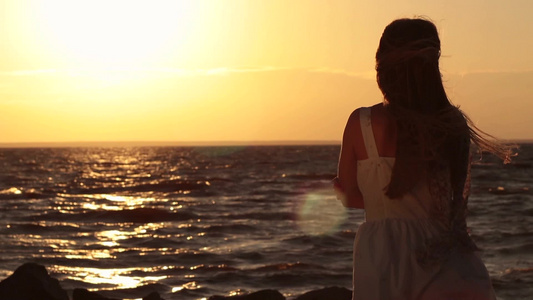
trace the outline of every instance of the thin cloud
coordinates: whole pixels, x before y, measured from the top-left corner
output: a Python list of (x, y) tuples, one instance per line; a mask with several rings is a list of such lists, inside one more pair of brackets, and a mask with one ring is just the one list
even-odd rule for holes
[(486, 69), (480, 69), (476, 70), (467, 70), (454, 73), (462, 77), (469, 75), (484, 74), (515, 74), (532, 73), (533, 69), (517, 70), (506, 70)]
[(342, 69), (324, 68), (318, 68), (314, 69), (310, 69), (307, 71), (314, 72), (333, 74), (338, 74), (347, 76), (352, 77), (354, 77), (366, 79), (375, 79), (376, 75), (376, 71), (357, 72), (353, 72), (346, 70)]
[(341, 75), (366, 79), (375, 79), (375, 71), (359, 72), (354, 72), (342, 69), (338, 69), (322, 67), (316, 68), (296, 68), (284, 67), (262, 66), (256, 67), (223, 67), (207, 69), (166, 68), (114, 68), (76, 69), (44, 69), (28, 70), (0, 71), (0, 76), (27, 76), (50, 75), (65, 75), (70, 77), (89, 76), (98, 76), (103, 73), (110, 74), (137, 75), (142, 76), (159, 74), (164, 75), (182, 76), (186, 77), (195, 76), (215, 76), (235, 74), (271, 72), (282, 71), (292, 71)]

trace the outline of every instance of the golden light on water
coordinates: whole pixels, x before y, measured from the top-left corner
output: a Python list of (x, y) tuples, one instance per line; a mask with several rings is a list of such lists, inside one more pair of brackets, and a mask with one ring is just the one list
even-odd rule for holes
[(241, 289), (237, 289), (237, 290), (230, 291), (228, 294), (228, 296), (237, 296), (245, 294)]
[(184, 289), (192, 290), (197, 289), (203, 287), (194, 281), (190, 281), (192, 282), (188, 282), (180, 286), (174, 287), (172, 289), (172, 293), (178, 292)]
[(4, 190), (0, 190), (0, 194), (13, 194), (18, 195), (22, 194), (22, 191), (15, 187), (12, 187)]
[(101, 210), (114, 211), (118, 211), (122, 209), (121, 207), (117, 206), (112, 206), (104, 204), (98, 204), (98, 205), (94, 203), (83, 203), (82, 208), (90, 210)]
[[(112, 254), (110, 250), (104, 249), (99, 249), (97, 250), (61, 250), (57, 252), (65, 252), (64, 257), (68, 259), (111, 259), (116, 257)], [(58, 256), (60, 255), (55, 255)]]
[(168, 276), (131, 276), (130, 274), (135, 271), (152, 272), (157, 270), (154, 268), (120, 268), (106, 269), (96, 268), (78, 267), (56, 266), (52, 268), (55, 272), (60, 272), (68, 275), (67, 278), (78, 281), (82, 281), (96, 285), (107, 284), (111, 285), (114, 287), (106, 288), (104, 287), (97, 290), (129, 289), (166, 279)]
[[(104, 203), (86, 202), (82, 204), (82, 208), (90, 210), (97, 210), (118, 211), (124, 209), (131, 209), (140, 207), (142, 208), (146, 202), (154, 202), (157, 200), (155, 198), (147, 197), (138, 197), (117, 195), (107, 194), (102, 194), (90, 195), (81, 195), (86, 198), (98, 200), (106, 200), (111, 201), (116, 203), (118, 205), (111, 205)], [(158, 199), (157, 202), (167, 202), (167, 199)]]
[(132, 237), (148, 237), (152, 236), (151, 232), (161, 228), (165, 228), (165, 223), (147, 223), (136, 227), (131, 230), (110, 230), (97, 232), (95, 236), (99, 240), (101, 245), (108, 247), (114, 247), (119, 245), (119, 240), (126, 240)]
[[(130, 250), (136, 250), (141, 253), (138, 255), (143, 255), (147, 252), (157, 252), (161, 255), (173, 254), (180, 253), (181, 249), (174, 249), (165, 247), (157, 248), (152, 248), (120, 247), (122, 241), (135, 237), (140, 238), (159, 237), (152, 232), (169, 225), (166, 223), (148, 223), (137, 226), (125, 228), (118, 230), (105, 230), (94, 233), (94, 237), (98, 240), (95, 242), (80, 244), (73, 240), (46, 238), (40, 235), (21, 235), (17, 237), (18, 245), (27, 245), (45, 247), (49, 247), (53, 249), (53, 253), (45, 254), (42, 252), (35, 254), (35, 257), (59, 258), (64, 257), (68, 259), (114, 259), (118, 253)], [(41, 222), (38, 224), (42, 226), (53, 225), (80, 227), (76, 224), (70, 223), (61, 223)], [(93, 235), (86, 232), (80, 232), (75, 236), (87, 238)], [(98, 248), (90, 247), (89, 246), (99, 245), (103, 247)], [(202, 234), (197, 235), (202, 237)], [(80, 249), (79, 249), (80, 246), (84, 246)]]
[[(92, 260), (115, 259), (117, 254), (126, 251), (138, 251), (140, 256), (156, 251), (159, 255), (178, 254), (186, 249), (137, 247), (120, 247), (120, 243), (134, 237), (157, 237), (153, 232), (170, 224), (161, 222), (162, 223), (130, 224), (119, 229), (105, 230), (91, 234), (84, 232), (77, 233), (76, 235), (83, 238), (94, 237), (96, 241), (81, 244), (72, 240), (47, 238), (40, 235), (26, 235), (19, 239), (20, 245), (40, 245), (52, 248), (52, 253), (46, 254), (43, 249), (35, 257), (59, 258)], [(140, 273), (153, 273), (163, 270), (170, 270), (175, 268), (184, 269), (184, 267), (170, 266), (119, 268), (100, 268), (56, 265), (50, 267), (50, 271), (57, 273), (64, 274), (66, 278), (76, 281), (81, 281), (98, 286), (89, 290), (100, 291), (107, 290), (130, 289), (167, 279), (168, 275), (154, 276), (145, 276)], [(185, 289), (190, 290), (198, 289), (202, 287), (199, 283), (193, 280), (196, 276), (192, 274), (186, 274), (183, 278), (192, 280), (178, 286), (172, 286), (172, 292), (175, 293)], [(70, 226), (70, 223), (61, 223), (62, 226)], [(94, 249), (95, 244), (103, 247)], [(182, 224), (178, 227), (187, 227), (187, 224)], [(198, 233), (198, 238), (206, 233)], [(194, 266), (188, 269), (193, 270), (198, 267)], [(44, 224), (51, 225), (51, 221)]]

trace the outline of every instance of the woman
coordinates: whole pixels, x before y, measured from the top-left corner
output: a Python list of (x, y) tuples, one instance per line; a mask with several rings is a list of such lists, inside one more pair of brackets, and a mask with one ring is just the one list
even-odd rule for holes
[(394, 21), (385, 28), (376, 55), (377, 82), (384, 96), (384, 102), (368, 108), (359, 108), (352, 113), (345, 128), (335, 187), (339, 198), (346, 207), (365, 209), (366, 221), (358, 229), (354, 249), (354, 300), (400, 299), (496, 299), (486, 268), (475, 253), (478, 249), (468, 235), (465, 218), (468, 192), (469, 154), (471, 140), (482, 150), (487, 150), (505, 159), (509, 158), (509, 148), (485, 139), (482, 134), (459, 109), (451, 104), (446, 95), (439, 70), (440, 42), (435, 24), (423, 19), (400, 19)]

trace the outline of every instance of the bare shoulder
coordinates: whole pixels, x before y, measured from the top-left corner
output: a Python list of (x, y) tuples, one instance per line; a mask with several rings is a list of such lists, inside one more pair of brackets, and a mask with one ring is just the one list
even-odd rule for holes
[(377, 104), (376, 104), (371, 107), (372, 115), (373, 118), (382, 118), (387, 116), (388, 114), (386, 107), (382, 104), (384, 103), (379, 103)]
[(349, 137), (355, 138), (354, 134), (356, 136), (358, 131), (359, 133), (361, 129), (360, 120), (360, 111), (365, 108), (361, 107), (356, 109), (351, 113), (349, 117), (346, 125), (345, 132), (349, 133)]
[(360, 110), (361, 112), (362, 107), (355, 109), (350, 115), (348, 119), (348, 124), (357, 124), (355, 123), (359, 122), (360, 114)]
[(366, 153), (364, 147), (363, 139), (360, 120), (360, 113), (363, 107), (354, 110), (351, 114), (347, 122), (343, 138), (343, 147), (346, 147), (353, 153), (355, 161), (356, 160), (366, 157)]
[(363, 109), (370, 109), (372, 113), (372, 117), (378, 119), (388, 116), (385, 108), (384, 107), (383, 103), (378, 103), (370, 107), (360, 107), (354, 110), (351, 114), (348, 120), (348, 124), (357, 128), (360, 128), (360, 111)]

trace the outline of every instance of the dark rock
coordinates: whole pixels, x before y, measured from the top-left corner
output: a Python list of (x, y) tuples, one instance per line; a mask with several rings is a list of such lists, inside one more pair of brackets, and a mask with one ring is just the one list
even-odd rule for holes
[(100, 295), (97, 293), (88, 291), (87, 289), (76, 288), (73, 292), (73, 300), (118, 300), (116, 299), (108, 298)]
[[(73, 292), (73, 300), (117, 300), (119, 299), (109, 298), (105, 297), (95, 292), (88, 291), (87, 289), (76, 288)], [(153, 292), (142, 298), (144, 300), (163, 300), (157, 292)]]
[(348, 289), (339, 287), (327, 287), (322, 289), (308, 292), (294, 299), (295, 300), (352, 300), (352, 291)]
[(12, 275), (0, 282), (0, 300), (33, 300), (37, 299), (42, 300), (69, 300), (68, 296), (65, 290), (62, 289), (57, 279), (50, 277), (45, 267), (35, 263), (25, 263), (16, 269)]
[(266, 289), (268, 290), (262, 290), (249, 294), (245, 295), (231, 296), (224, 297), (226, 296), (212, 296), (207, 300), (286, 300), (286, 299), (279, 291), (275, 290), (270, 290)]
[(155, 292), (153, 292), (148, 295), (142, 298), (142, 300), (165, 300), (160, 297), (159, 293)]

